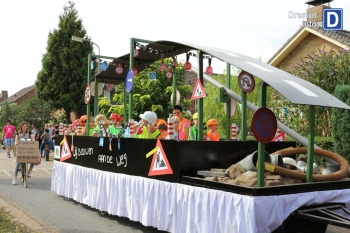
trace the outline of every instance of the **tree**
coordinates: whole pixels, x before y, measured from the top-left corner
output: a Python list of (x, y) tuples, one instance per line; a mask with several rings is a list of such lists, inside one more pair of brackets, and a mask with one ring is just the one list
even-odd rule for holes
[(1, 115), (0, 122), (1, 126), (5, 125), (7, 120), (11, 120), (12, 124), (17, 127), (21, 122), (27, 122), (31, 125), (35, 124), (34, 125), (40, 129), (44, 129), (44, 124), (49, 122), (53, 120), (52, 113), (54, 109), (49, 103), (41, 100), (36, 97), (32, 97), (27, 99), (20, 104), (22, 105), (10, 105), (5, 100), (0, 111), (0, 117)]
[[(166, 119), (172, 111), (172, 105), (170, 101), (170, 97), (172, 92), (172, 86), (173, 78), (166, 78), (166, 72), (161, 72), (155, 69), (157, 77), (154, 81), (149, 78), (149, 73), (152, 69), (146, 69), (139, 73), (135, 78), (133, 88), (133, 117), (135, 120), (139, 120), (139, 115), (145, 111), (153, 111), (157, 113), (158, 118), (162, 118)], [(113, 100), (117, 105), (109, 107), (109, 102), (103, 97), (99, 99), (99, 107), (102, 113), (108, 116), (113, 112), (122, 115), (124, 114), (124, 84), (116, 85), (116, 93), (113, 97)], [(191, 87), (185, 84), (185, 76), (184, 78), (185, 71), (182, 65), (178, 65), (176, 69), (177, 83), (177, 88), (182, 96), (180, 103), (185, 111), (190, 106), (190, 100), (185, 99), (186, 95), (190, 94)], [(170, 59), (165, 59), (165, 64), (170, 63)]]
[[(349, 142), (350, 132), (350, 111), (348, 110), (336, 108), (332, 110), (332, 117), (331, 115), (333, 133), (334, 145), (334, 151), (344, 157), (349, 161), (350, 159), (350, 146)], [(334, 94), (335, 98), (336, 97), (348, 105), (350, 105), (350, 85), (337, 85)]]
[(49, 101), (55, 109), (65, 109), (66, 113), (66, 119), (69, 120), (70, 112), (84, 110), (86, 106), (83, 100), (83, 92), (86, 84), (87, 68), (87, 64), (86, 59), (88, 55), (92, 53), (92, 44), (87, 42), (81, 43), (70, 40), (73, 35), (90, 40), (86, 35), (86, 31), (83, 26), (82, 20), (78, 18), (78, 12), (74, 7), (74, 3), (69, 1), (64, 8), (64, 13), (59, 16), (59, 22), (58, 29), (54, 29), (54, 31), (49, 33), (47, 44), (47, 52), (43, 55), (42, 62), (42, 70), (37, 74), (36, 89), (36, 93), (41, 100)]
[[(350, 68), (348, 65), (350, 61), (350, 52), (341, 48), (339, 53), (334, 52), (336, 51), (325, 52), (324, 49), (319, 49), (319, 53), (309, 54), (306, 58), (302, 58), (299, 63), (292, 65), (292, 74), (308, 81), (330, 93), (334, 93), (336, 85), (341, 84), (350, 84)], [(308, 106), (291, 104), (287, 99), (275, 92), (274, 96), (274, 100), (271, 104), (279, 111), (281, 117), (280, 121), (284, 121), (289, 123), (289, 127), (305, 136), (308, 134), (308, 121), (309, 111)], [(315, 132), (315, 136), (332, 136), (332, 126), (331, 122), (332, 108), (319, 106), (315, 108), (315, 123), (316, 127)]]

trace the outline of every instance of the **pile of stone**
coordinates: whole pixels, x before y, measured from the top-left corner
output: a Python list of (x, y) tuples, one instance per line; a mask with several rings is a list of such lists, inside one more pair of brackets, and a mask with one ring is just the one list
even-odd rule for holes
[[(214, 181), (227, 184), (254, 188), (257, 184), (257, 171), (246, 171), (241, 164), (237, 163), (232, 165), (227, 169), (218, 169), (214, 168), (207, 172), (198, 172), (199, 175), (209, 175), (203, 179), (210, 181)], [(299, 180), (295, 180), (287, 177), (283, 177), (279, 175), (275, 175), (271, 172), (265, 171), (264, 175), (265, 183), (265, 187), (268, 187), (282, 185), (290, 185), (300, 183), (302, 182)]]

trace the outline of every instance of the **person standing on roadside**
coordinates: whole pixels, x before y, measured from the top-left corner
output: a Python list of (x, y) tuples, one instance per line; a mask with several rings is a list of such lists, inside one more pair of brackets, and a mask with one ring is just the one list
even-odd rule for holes
[(10, 120), (7, 120), (6, 124), (3, 129), (3, 141), (7, 151), (7, 157), (10, 158), (12, 158), (11, 157), (10, 153), (14, 143), (14, 137), (16, 130), (14, 126), (12, 125)]

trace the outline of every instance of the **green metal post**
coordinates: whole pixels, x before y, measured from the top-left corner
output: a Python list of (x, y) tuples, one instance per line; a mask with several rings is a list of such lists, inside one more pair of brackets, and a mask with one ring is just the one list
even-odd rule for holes
[(176, 71), (176, 67), (174, 67), (173, 76), (173, 91), (172, 89), (173, 96), (171, 101), (173, 106), (173, 108), (176, 104), (176, 98), (177, 82)]
[[(231, 98), (230, 101), (226, 103), (226, 139), (229, 140), (231, 135), (231, 101), (233, 101)], [(230, 63), (226, 63), (226, 85), (229, 90), (230, 88), (230, 84), (231, 74), (230, 67)]]
[(314, 138), (315, 118), (315, 106), (310, 105), (309, 108), (309, 120), (308, 139), (308, 148), (307, 161), (307, 165), (306, 180), (308, 183), (313, 181), (313, 169), (314, 145)]
[[(91, 54), (88, 54), (88, 70), (87, 75), (88, 73), (87, 78), (87, 84), (90, 85), (91, 79)], [(87, 119), (86, 123), (88, 127), (88, 129), (90, 128), (90, 101), (87, 105), (86, 111)], [(89, 133), (89, 131), (90, 130), (86, 130), (85, 133), (87, 136)]]
[(241, 140), (244, 141), (246, 140), (247, 132), (247, 93), (243, 91), (242, 92), (242, 119), (240, 132)]
[(127, 112), (128, 108), (127, 110), (128, 102), (128, 94), (125, 89), (125, 87), (126, 83), (124, 81), (124, 116), (125, 122), (128, 117), (128, 110)]
[[(257, 187), (264, 187), (264, 179), (265, 161), (265, 144), (258, 142), (258, 176)], [(266, 83), (262, 83), (262, 84), (260, 87), (260, 107), (262, 108), (266, 107), (266, 90), (267, 86)]]
[(94, 115), (95, 117), (99, 114), (98, 99), (99, 101), (98, 90), (98, 83), (97, 78), (95, 78), (94, 87), (94, 98), (95, 96), (94, 101)]
[[(131, 38), (130, 41), (130, 56), (129, 67), (133, 72), (134, 64), (134, 42), (135, 42), (134, 38)], [(133, 119), (133, 90), (131, 90), (131, 92), (129, 94), (129, 115), (128, 119)], [(125, 92), (125, 89), (124, 90)]]
[[(202, 141), (204, 137), (203, 130), (203, 120), (204, 116), (203, 105), (203, 98), (199, 98), (198, 101), (198, 140)], [(203, 74), (203, 52), (199, 50), (198, 51), (197, 55), (198, 59), (198, 76), (202, 85), (204, 86), (203, 79), (204, 81)]]

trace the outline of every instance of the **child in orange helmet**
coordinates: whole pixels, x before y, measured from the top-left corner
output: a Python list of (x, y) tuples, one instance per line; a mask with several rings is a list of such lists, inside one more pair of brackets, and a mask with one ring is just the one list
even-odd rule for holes
[(207, 126), (209, 129), (209, 130), (206, 134), (204, 138), (205, 141), (219, 141), (219, 139), (220, 137), (218, 132), (217, 131), (219, 123), (216, 119), (211, 119), (207, 121)]

